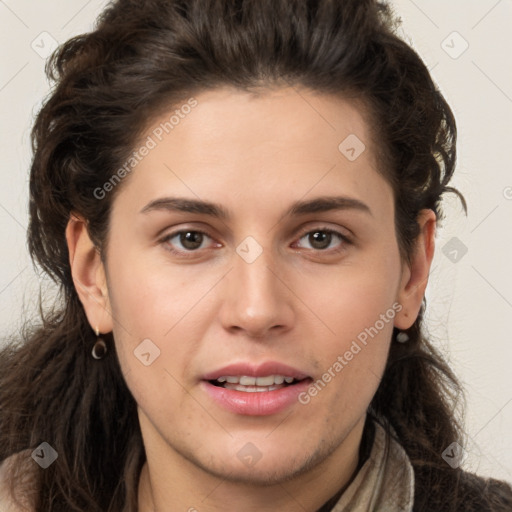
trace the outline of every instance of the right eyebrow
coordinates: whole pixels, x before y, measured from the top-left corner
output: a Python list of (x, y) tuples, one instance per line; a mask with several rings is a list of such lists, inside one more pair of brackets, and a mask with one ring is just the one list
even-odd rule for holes
[(221, 205), (205, 201), (185, 198), (167, 197), (154, 200), (147, 204), (139, 213), (146, 213), (159, 210), (176, 211), (206, 215), (226, 220), (230, 217), (228, 211)]

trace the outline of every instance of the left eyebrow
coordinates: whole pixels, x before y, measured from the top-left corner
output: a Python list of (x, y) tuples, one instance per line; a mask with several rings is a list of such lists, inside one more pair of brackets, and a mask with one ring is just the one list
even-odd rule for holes
[[(206, 215), (225, 220), (229, 220), (231, 215), (222, 205), (210, 202), (190, 198), (164, 197), (152, 201), (142, 208), (141, 213), (146, 213), (157, 210), (176, 211)], [(306, 201), (297, 201), (292, 204), (289, 209), (285, 212), (284, 216), (299, 216), (314, 213), (324, 212), (336, 210), (354, 210), (363, 212), (373, 216), (371, 210), (367, 204), (355, 198), (344, 196), (324, 196)]]
[(313, 213), (323, 212), (335, 210), (354, 210), (363, 212), (373, 216), (371, 210), (367, 204), (355, 198), (344, 196), (325, 196), (306, 201), (296, 201), (284, 215), (296, 216)]

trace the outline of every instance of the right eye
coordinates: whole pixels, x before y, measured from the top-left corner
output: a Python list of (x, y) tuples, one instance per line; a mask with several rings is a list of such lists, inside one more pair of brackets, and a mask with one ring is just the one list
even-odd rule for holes
[[(162, 238), (160, 242), (164, 244), (165, 249), (179, 256), (187, 257), (187, 254), (198, 252), (198, 250), (202, 248), (206, 238), (213, 239), (205, 232), (200, 230), (190, 229), (184, 229), (170, 233)], [(176, 248), (174, 247), (181, 244), (181, 248)]]

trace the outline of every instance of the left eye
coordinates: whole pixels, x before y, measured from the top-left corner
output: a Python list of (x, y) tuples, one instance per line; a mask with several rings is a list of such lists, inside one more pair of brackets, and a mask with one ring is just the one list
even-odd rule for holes
[(338, 245), (342, 245), (345, 243), (349, 243), (348, 238), (336, 231), (328, 229), (318, 229), (307, 232), (298, 240), (306, 239), (311, 246), (305, 248), (311, 249), (318, 250), (322, 251), (330, 248), (331, 242), (333, 242), (333, 238), (337, 238), (344, 243)]
[[(172, 245), (178, 242), (181, 244), (183, 249), (180, 249), (176, 252), (181, 252), (194, 251), (201, 248), (201, 246), (204, 241), (205, 237), (210, 238), (206, 233), (200, 231), (194, 230), (181, 230), (183, 231), (176, 232), (165, 237), (164, 241)], [(172, 241), (176, 239), (176, 242), (172, 242)]]

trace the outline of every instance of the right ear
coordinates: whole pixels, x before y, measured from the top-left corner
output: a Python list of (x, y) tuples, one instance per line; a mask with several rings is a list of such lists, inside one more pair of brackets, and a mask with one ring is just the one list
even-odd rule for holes
[(111, 332), (113, 328), (105, 270), (98, 250), (91, 240), (88, 231), (86, 221), (78, 215), (72, 213), (66, 228), (66, 237), (69, 254), (70, 267), (75, 288), (83, 306), (92, 329), (104, 333)]

